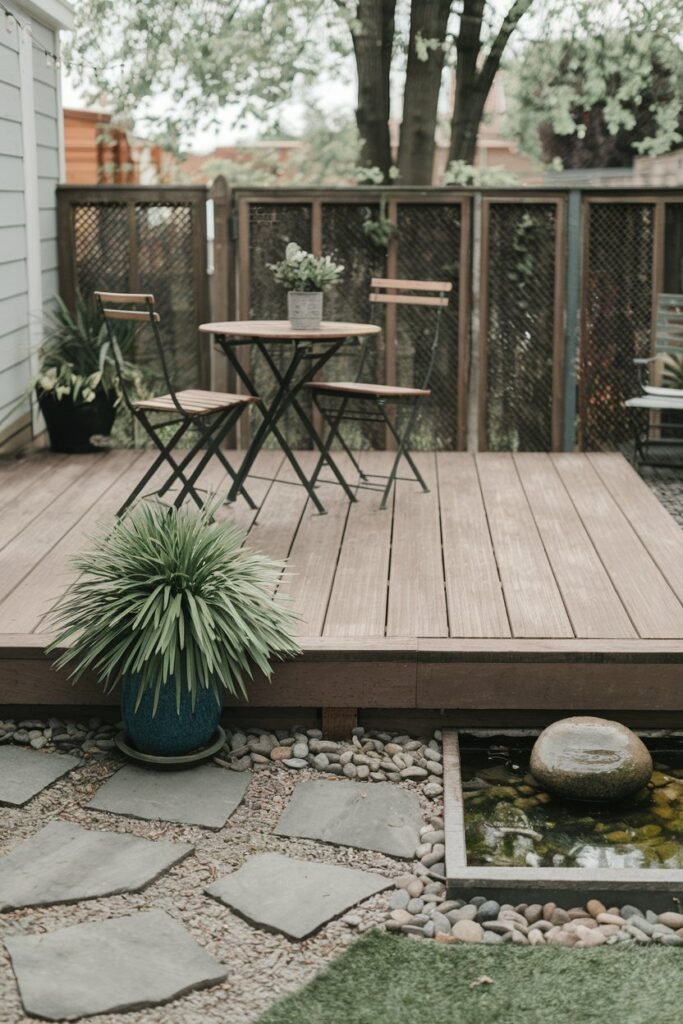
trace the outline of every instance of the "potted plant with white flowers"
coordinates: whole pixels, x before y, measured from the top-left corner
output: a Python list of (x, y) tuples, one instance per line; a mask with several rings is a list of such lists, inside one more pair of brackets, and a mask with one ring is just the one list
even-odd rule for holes
[(276, 264), (266, 264), (273, 273), (276, 281), (287, 289), (288, 319), (293, 330), (313, 330), (320, 327), (323, 309), (323, 292), (334, 285), (340, 280), (345, 269), (343, 265), (335, 263), (329, 256), (318, 257), (300, 247), (296, 242), (290, 242), (286, 247), (284, 259)]

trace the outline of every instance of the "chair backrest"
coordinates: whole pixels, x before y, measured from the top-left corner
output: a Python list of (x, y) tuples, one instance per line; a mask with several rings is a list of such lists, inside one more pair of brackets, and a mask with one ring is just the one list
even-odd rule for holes
[[(369, 299), (371, 303), (394, 305), (427, 306), (434, 307), (436, 311), (434, 319), (434, 332), (430, 349), (430, 356), (425, 374), (420, 386), (424, 388), (428, 387), (436, 360), (439, 342), (442, 312), (449, 303), (449, 296), (453, 287), (450, 282), (381, 278), (372, 278)], [(361, 364), (359, 375), (362, 370)]]
[(655, 333), (655, 354), (683, 356), (683, 295), (662, 293), (658, 295)]
[[(116, 365), (122, 392), (127, 405), (131, 408), (132, 404), (121, 362), (120, 354), (111, 322), (119, 320), (132, 321), (142, 325), (146, 324), (151, 327), (167, 389), (179, 411), (182, 411), (175, 395), (175, 390), (171, 381), (165, 356), (163, 343), (159, 329), (160, 315), (156, 312), (154, 296), (150, 293), (123, 293), (96, 291), (94, 296), (97, 307), (106, 325), (109, 341)], [(143, 306), (143, 309), (134, 309), (133, 306)]]

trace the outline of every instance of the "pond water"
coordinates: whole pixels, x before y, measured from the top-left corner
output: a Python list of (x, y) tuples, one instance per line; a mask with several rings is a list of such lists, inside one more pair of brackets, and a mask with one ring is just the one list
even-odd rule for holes
[(649, 785), (624, 802), (605, 805), (572, 802), (556, 799), (542, 789), (527, 771), (532, 743), (504, 738), (484, 742), (464, 735), (461, 739), (461, 758), (468, 862), (471, 866), (484, 865), (528, 867), (641, 868), (683, 868), (683, 740), (649, 743), (656, 769)]

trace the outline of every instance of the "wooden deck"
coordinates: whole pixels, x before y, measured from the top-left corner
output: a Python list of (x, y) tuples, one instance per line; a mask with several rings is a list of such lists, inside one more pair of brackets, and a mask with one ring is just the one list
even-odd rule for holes
[[(248, 530), (248, 544), (290, 563), (278, 593), (290, 600), (300, 617), (303, 657), (277, 668), (272, 686), (258, 679), (252, 688), (252, 706), (449, 709), (464, 714), (559, 710), (683, 712), (683, 532), (620, 455), (428, 453), (416, 456), (431, 492), (423, 494), (413, 482), (399, 482), (391, 508), (380, 512), (378, 493), (359, 490), (357, 503), (349, 504), (338, 487), (324, 482), (319, 489), (329, 514), (316, 516), (279, 452), (263, 452), (255, 469), (259, 477), (248, 484), (259, 510), (253, 513), (242, 500), (224, 513)], [(83, 684), (74, 690), (44, 656), (45, 616), (69, 580), (68, 560), (100, 521), (110, 517), (152, 457), (150, 452), (116, 451), (103, 455), (65, 457), (43, 453), (0, 468), (0, 704), (103, 704), (100, 690)], [(373, 452), (361, 455), (367, 472), (384, 472), (391, 453)], [(202, 484), (216, 490), (225, 484), (217, 466), (206, 472)], [(311, 466), (312, 453), (302, 453), (303, 464)]]

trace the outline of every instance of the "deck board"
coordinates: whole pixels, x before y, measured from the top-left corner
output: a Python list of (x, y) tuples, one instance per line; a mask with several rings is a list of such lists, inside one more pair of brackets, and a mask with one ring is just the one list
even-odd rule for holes
[[(623, 707), (683, 710), (683, 688), (677, 684), (683, 670), (683, 531), (620, 455), (419, 453), (416, 457), (431, 489), (426, 495), (412, 480), (400, 482), (387, 510), (380, 511), (377, 491), (359, 490), (357, 502), (349, 503), (338, 486), (324, 481), (318, 488), (328, 515), (317, 516), (281, 451), (263, 451), (247, 484), (257, 508), (252, 511), (242, 497), (216, 514), (247, 531), (247, 544), (280, 560), (289, 559), (290, 573), (279, 582), (275, 598), (289, 601), (298, 615), (303, 660), (277, 667), (278, 688), (256, 680), (253, 699), (264, 704), (444, 708), (578, 708), (596, 711)], [(109, 517), (138, 479), (152, 452), (122, 451), (106, 455), (54, 457), (47, 453), (1, 468), (0, 527), (5, 526), (0, 553), (0, 702), (12, 693), (69, 704), (72, 688), (62, 684), (43, 655), (45, 614), (71, 578), (68, 559), (80, 549), (98, 521)], [(230, 484), (224, 468), (214, 459), (202, 476), (200, 487), (220, 495)], [(364, 452), (358, 457), (368, 472), (386, 473), (391, 452)], [(300, 452), (301, 463), (310, 472), (316, 457)], [(236, 466), (242, 454), (227, 455)]]
[(551, 456), (582, 520), (584, 526), (640, 636), (651, 639), (683, 636), (683, 607), (631, 524), (602, 482), (588, 457), (572, 454)]
[[(376, 491), (359, 489), (356, 502), (350, 506), (322, 635), (329, 638), (353, 637), (358, 638), (384, 637), (385, 632), (393, 507), (383, 513), (378, 507), (380, 499)], [(386, 456), (380, 452), (363, 452), (360, 458), (361, 466), (366, 473), (379, 473), (386, 470)]]
[(587, 638), (630, 638), (638, 635), (612, 583), (550, 458), (534, 454), (517, 454), (514, 459), (532, 512), (576, 636)]
[(486, 453), (478, 456), (476, 460), (493, 541), (494, 549), (501, 576), (507, 609), (514, 636), (528, 638), (569, 637), (574, 635), (557, 583), (511, 456), (503, 453)]
[(414, 458), (430, 490), (426, 494), (414, 481), (402, 480), (397, 483), (394, 501), (394, 516), (386, 636), (448, 636), (448, 625), (440, 534), (440, 518), (435, 456), (431, 453), (417, 453)]
[(437, 459), (445, 581), (449, 613), (450, 635), (466, 637), (510, 637), (511, 633), (501, 582), (491, 540), (486, 511), (473, 455), (462, 453), (439, 453)]

